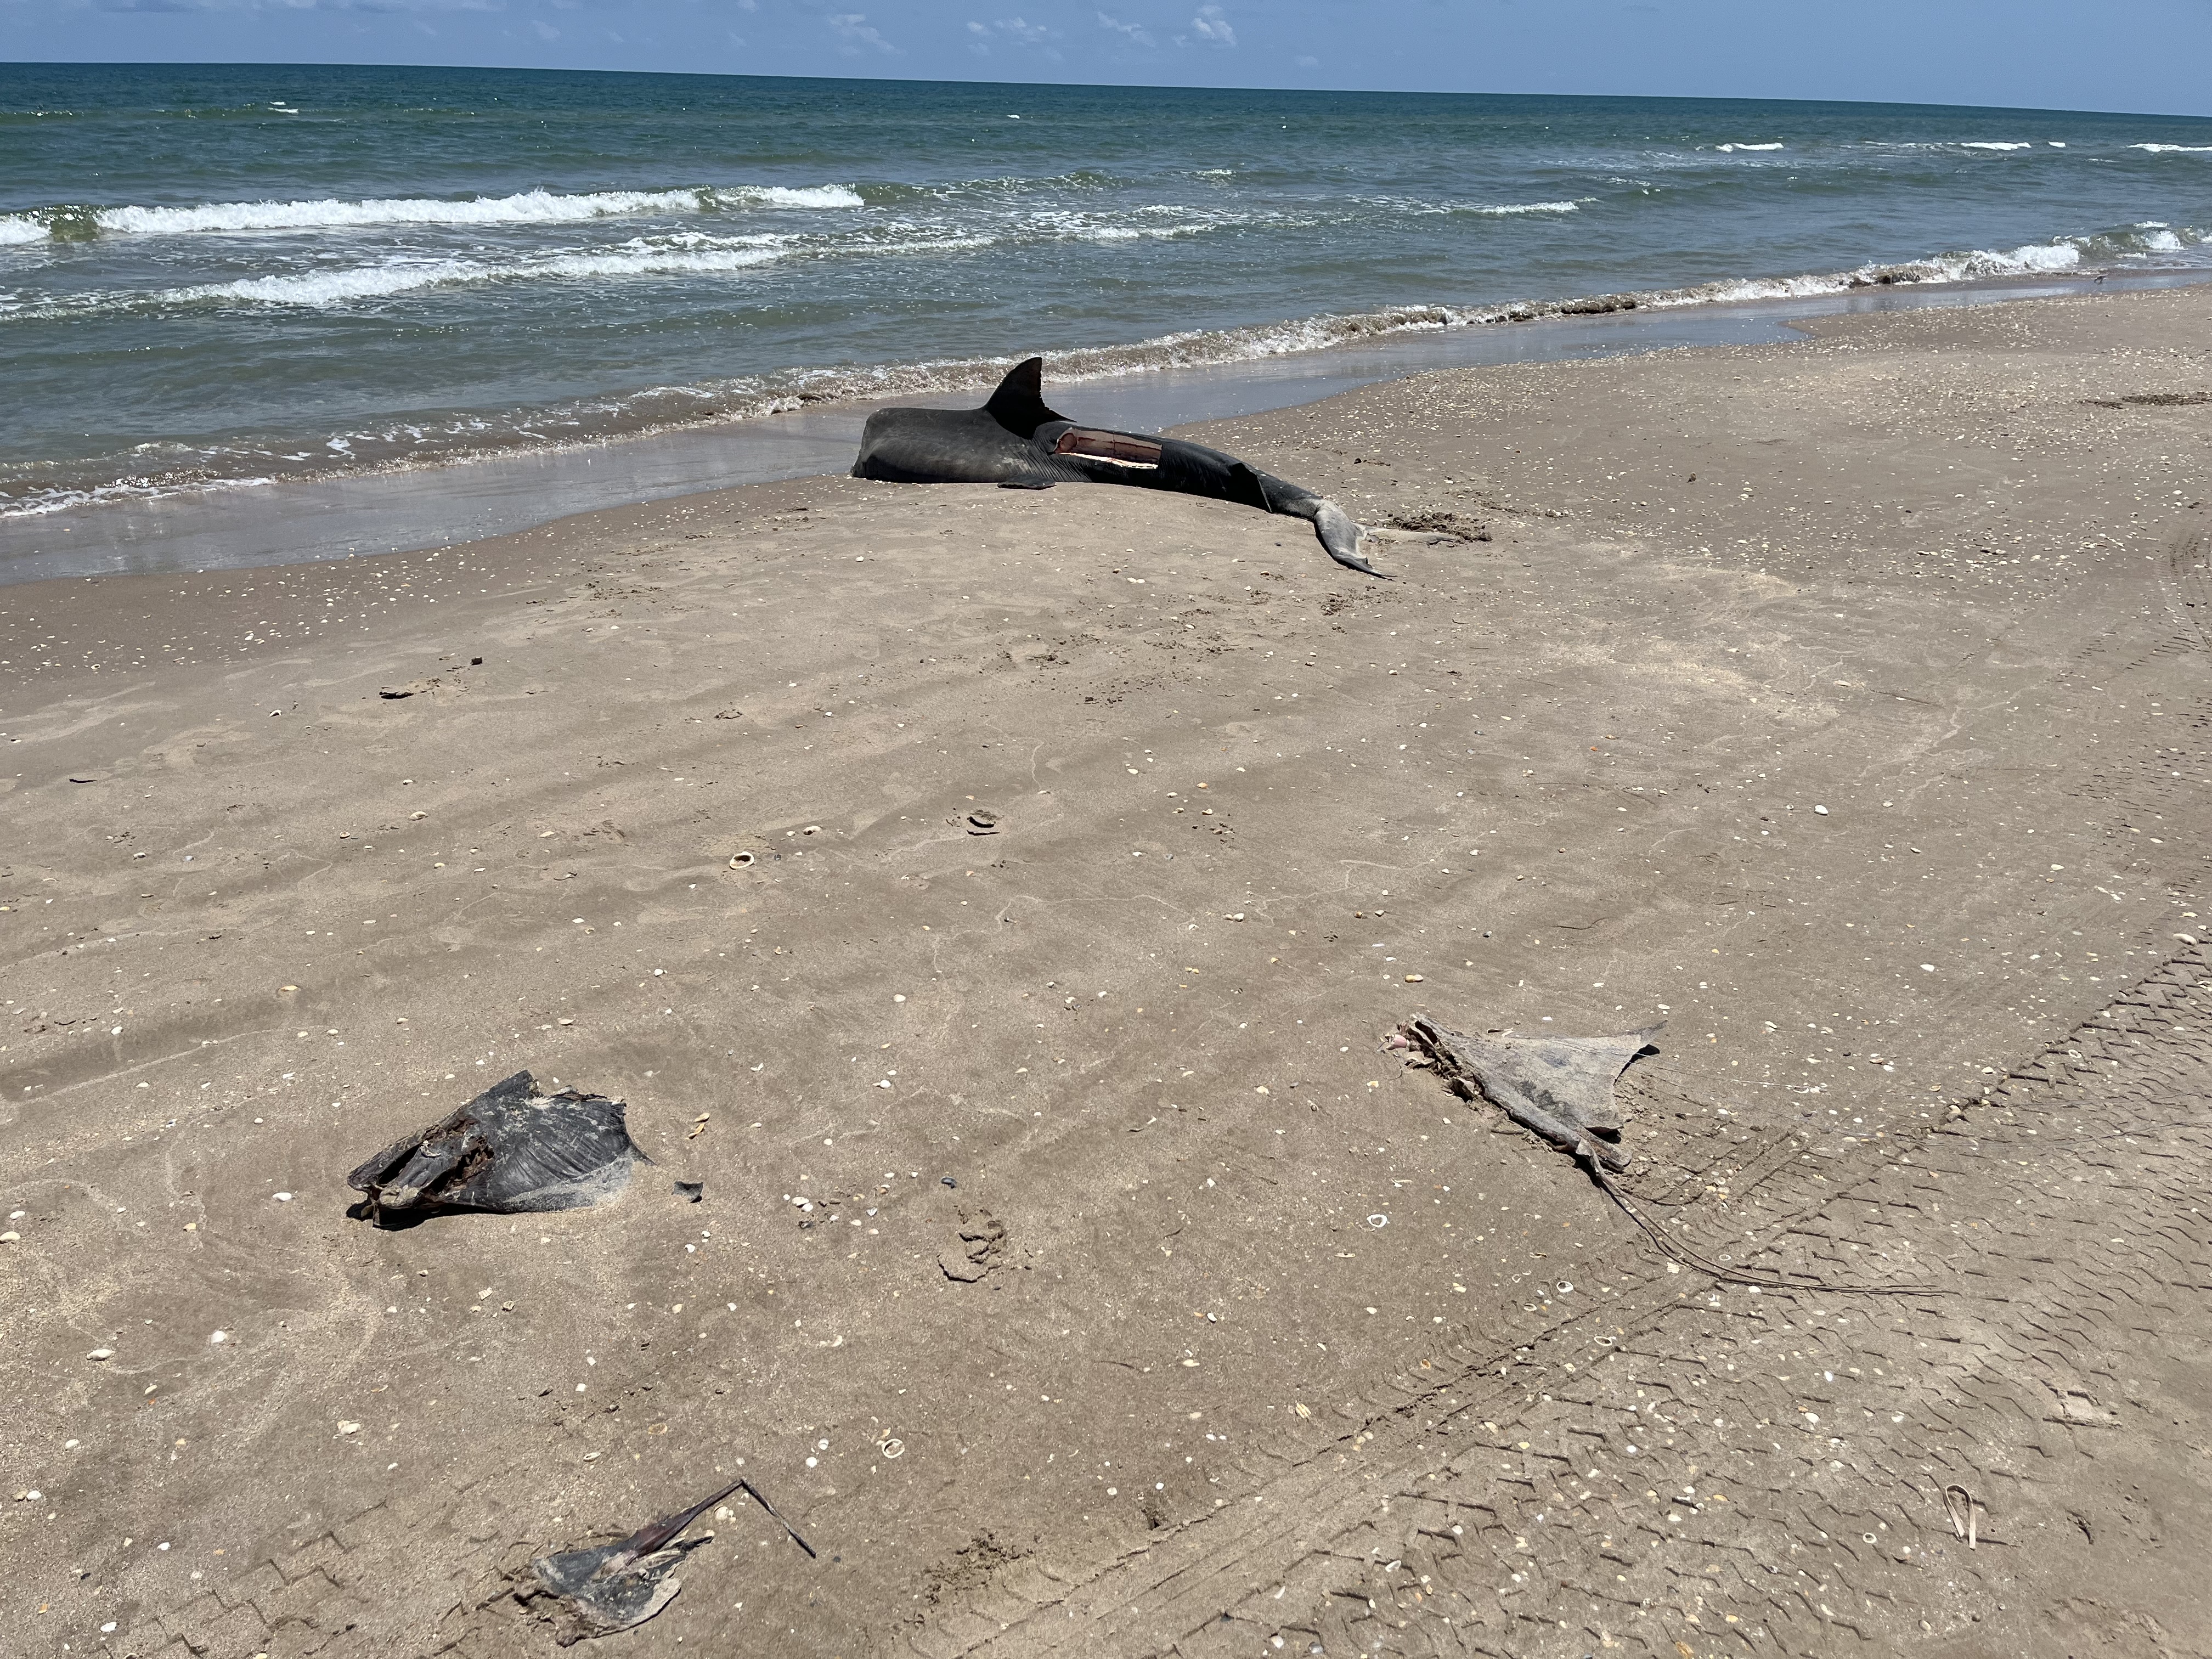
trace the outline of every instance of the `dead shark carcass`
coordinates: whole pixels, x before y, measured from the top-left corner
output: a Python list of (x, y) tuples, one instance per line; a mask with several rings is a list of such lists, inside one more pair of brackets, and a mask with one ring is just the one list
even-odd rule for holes
[(347, 1184), (365, 1196), (349, 1213), (388, 1226), (461, 1210), (509, 1213), (576, 1209), (603, 1202), (624, 1190), (635, 1164), (651, 1162), (629, 1136), (623, 1102), (570, 1088), (543, 1093), (526, 1070), (495, 1084), (441, 1121), (392, 1144), (351, 1171)]
[(1370, 575), (1383, 576), (1360, 556), (1362, 529), (1334, 502), (1305, 488), (1258, 471), (1233, 455), (1174, 438), (1086, 427), (1053, 410), (1041, 398), (1042, 358), (1032, 357), (1010, 370), (982, 409), (962, 410), (902, 407), (878, 409), (867, 418), (853, 477), (916, 483), (994, 483), (1005, 488), (1044, 489), (1062, 483), (1121, 484), (1230, 501), (1310, 521), (1329, 556), (1343, 566)]

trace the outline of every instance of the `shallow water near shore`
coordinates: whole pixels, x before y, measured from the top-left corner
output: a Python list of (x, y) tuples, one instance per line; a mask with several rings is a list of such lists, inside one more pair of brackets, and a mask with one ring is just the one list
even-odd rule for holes
[[(0, 68), (0, 341), (11, 394), (0, 412), (0, 519), (253, 483), (336, 483), (402, 466), (512, 456), (847, 404), (967, 392), (1032, 350), (1050, 355), (1062, 384), (1250, 363), (1547, 314), (1594, 295), (1674, 309), (2036, 275), (2212, 269), (2212, 121), (2173, 117), (1744, 101), (1198, 91), (314, 66), (18, 66)], [(526, 465), (517, 478), (566, 478), (576, 461)], [(1437, 362), (1491, 347), (1416, 346)], [(448, 499), (503, 489), (484, 473)]]
[[(575, 514), (744, 484), (843, 472), (850, 465), (868, 404), (850, 404), (615, 440), (316, 480), (115, 500), (44, 515), (0, 516), (0, 585), (60, 577), (241, 568), (371, 556), (508, 534)], [(1313, 402), (1369, 383), (1436, 369), (1491, 363), (1573, 361), (1691, 347), (1771, 343), (1802, 337), (1795, 323), (1817, 315), (1990, 303), (2098, 288), (2094, 277), (1883, 289), (1796, 300), (1570, 317), (1375, 338), (1355, 346), (1198, 368), (1161, 369), (1053, 389), (1048, 395), (1086, 420), (1127, 428), (1157, 429)], [(2107, 278), (2104, 289), (2171, 287), (2207, 279), (2183, 273)], [(975, 401), (965, 394), (908, 400), (955, 406)]]

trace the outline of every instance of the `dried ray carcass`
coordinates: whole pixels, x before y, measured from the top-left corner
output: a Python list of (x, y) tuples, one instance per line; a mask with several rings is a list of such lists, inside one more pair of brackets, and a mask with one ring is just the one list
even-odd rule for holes
[(349, 1173), (348, 1183), (366, 1196), (349, 1213), (389, 1226), (441, 1213), (471, 1210), (504, 1213), (566, 1210), (591, 1206), (620, 1194), (637, 1164), (649, 1161), (628, 1134), (623, 1102), (570, 1088), (544, 1094), (526, 1070), (495, 1085), (447, 1118), (386, 1148)]
[(1650, 1039), (1662, 1026), (1597, 1037), (1528, 1036), (1503, 1034), (1469, 1037), (1420, 1016), (1393, 1032), (1385, 1045), (1407, 1054), (1411, 1064), (1431, 1066), (1464, 1097), (1486, 1097), (1525, 1127), (1571, 1155), (1607, 1198), (1670, 1260), (1728, 1283), (1766, 1288), (1873, 1295), (1920, 1295), (1932, 1287), (1922, 1282), (1844, 1283), (1764, 1265), (1740, 1266), (1701, 1254), (1645, 1214), (1612, 1177), (1631, 1162), (1620, 1143), (1623, 1123), (1613, 1095), (1617, 1079), (1635, 1058), (1656, 1048)]
[(1396, 1033), (1396, 1046), (1418, 1050), (1469, 1097), (1478, 1091), (1522, 1125), (1576, 1157), (1593, 1158), (1614, 1172), (1626, 1168), (1628, 1156), (1620, 1144), (1623, 1124), (1613, 1095), (1615, 1082), (1635, 1057), (1656, 1048), (1650, 1039), (1661, 1026), (1613, 1036), (1586, 1037), (1462, 1035), (1419, 1016)]
[(750, 1481), (741, 1477), (689, 1508), (650, 1524), (620, 1541), (538, 1557), (531, 1564), (537, 1584), (516, 1593), (526, 1607), (543, 1595), (556, 1598), (560, 1608), (554, 1638), (560, 1646), (634, 1627), (659, 1613), (681, 1589), (681, 1582), (668, 1576), (689, 1552), (703, 1545), (713, 1534), (684, 1543), (680, 1535), (708, 1509), (741, 1491), (750, 1496), (811, 1559), (816, 1552), (774, 1509)]

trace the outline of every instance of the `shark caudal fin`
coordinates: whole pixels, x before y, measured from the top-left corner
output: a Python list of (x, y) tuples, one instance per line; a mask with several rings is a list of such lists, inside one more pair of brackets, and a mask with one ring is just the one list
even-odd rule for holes
[(1334, 502), (1324, 498), (1317, 501), (1311, 518), (1323, 547), (1339, 564), (1366, 574), (1389, 579), (1389, 573), (1379, 571), (1359, 555), (1363, 528)]
[(1038, 427), (1048, 422), (1068, 418), (1051, 410), (1041, 398), (1042, 357), (1032, 357), (1017, 365), (1005, 377), (983, 408), (1007, 431), (1025, 440), (1033, 435)]

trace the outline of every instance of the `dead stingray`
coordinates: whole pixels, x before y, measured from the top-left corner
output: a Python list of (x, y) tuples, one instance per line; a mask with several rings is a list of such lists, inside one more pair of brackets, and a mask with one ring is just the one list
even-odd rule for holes
[(541, 1586), (562, 1603), (566, 1616), (559, 1621), (554, 1639), (564, 1648), (584, 1638), (610, 1634), (641, 1625), (665, 1607), (681, 1589), (681, 1582), (668, 1576), (687, 1553), (708, 1541), (706, 1538), (679, 1543), (680, 1536), (702, 1513), (741, 1490), (754, 1498), (811, 1559), (816, 1552), (774, 1509), (743, 1476), (684, 1510), (650, 1524), (621, 1541), (535, 1558), (531, 1565)]
[(1624, 1170), (1630, 1160), (1619, 1143), (1623, 1124), (1612, 1092), (1617, 1079), (1636, 1056), (1656, 1049), (1650, 1039), (1661, 1025), (1615, 1036), (1585, 1037), (1498, 1036), (1467, 1036), (1419, 1016), (1401, 1031), (1402, 1041), (1425, 1052), (1441, 1074), (1460, 1084), (1464, 1091), (1477, 1089), (1516, 1121), (1563, 1149), (1581, 1157), (1585, 1150), (1612, 1170)]
[(351, 1172), (347, 1183), (367, 1196), (349, 1212), (388, 1226), (450, 1212), (472, 1210), (504, 1213), (566, 1210), (590, 1206), (620, 1194), (636, 1164), (649, 1161), (628, 1135), (623, 1102), (570, 1089), (541, 1095), (531, 1073), (524, 1070), (494, 1085), (443, 1121), (388, 1146)]
[(1621, 1120), (1613, 1098), (1614, 1084), (1633, 1059), (1656, 1048), (1650, 1041), (1664, 1022), (1637, 1031), (1590, 1038), (1497, 1036), (1468, 1037), (1419, 1016), (1392, 1034), (1385, 1046), (1416, 1055), (1409, 1063), (1431, 1066), (1464, 1097), (1486, 1097), (1519, 1123), (1572, 1156), (1610, 1200), (1670, 1260), (1727, 1283), (1765, 1288), (1879, 1296), (1924, 1294), (1934, 1287), (1925, 1283), (1843, 1283), (1767, 1266), (1737, 1266), (1700, 1254), (1644, 1213), (1612, 1177), (1630, 1162), (1620, 1143)]

